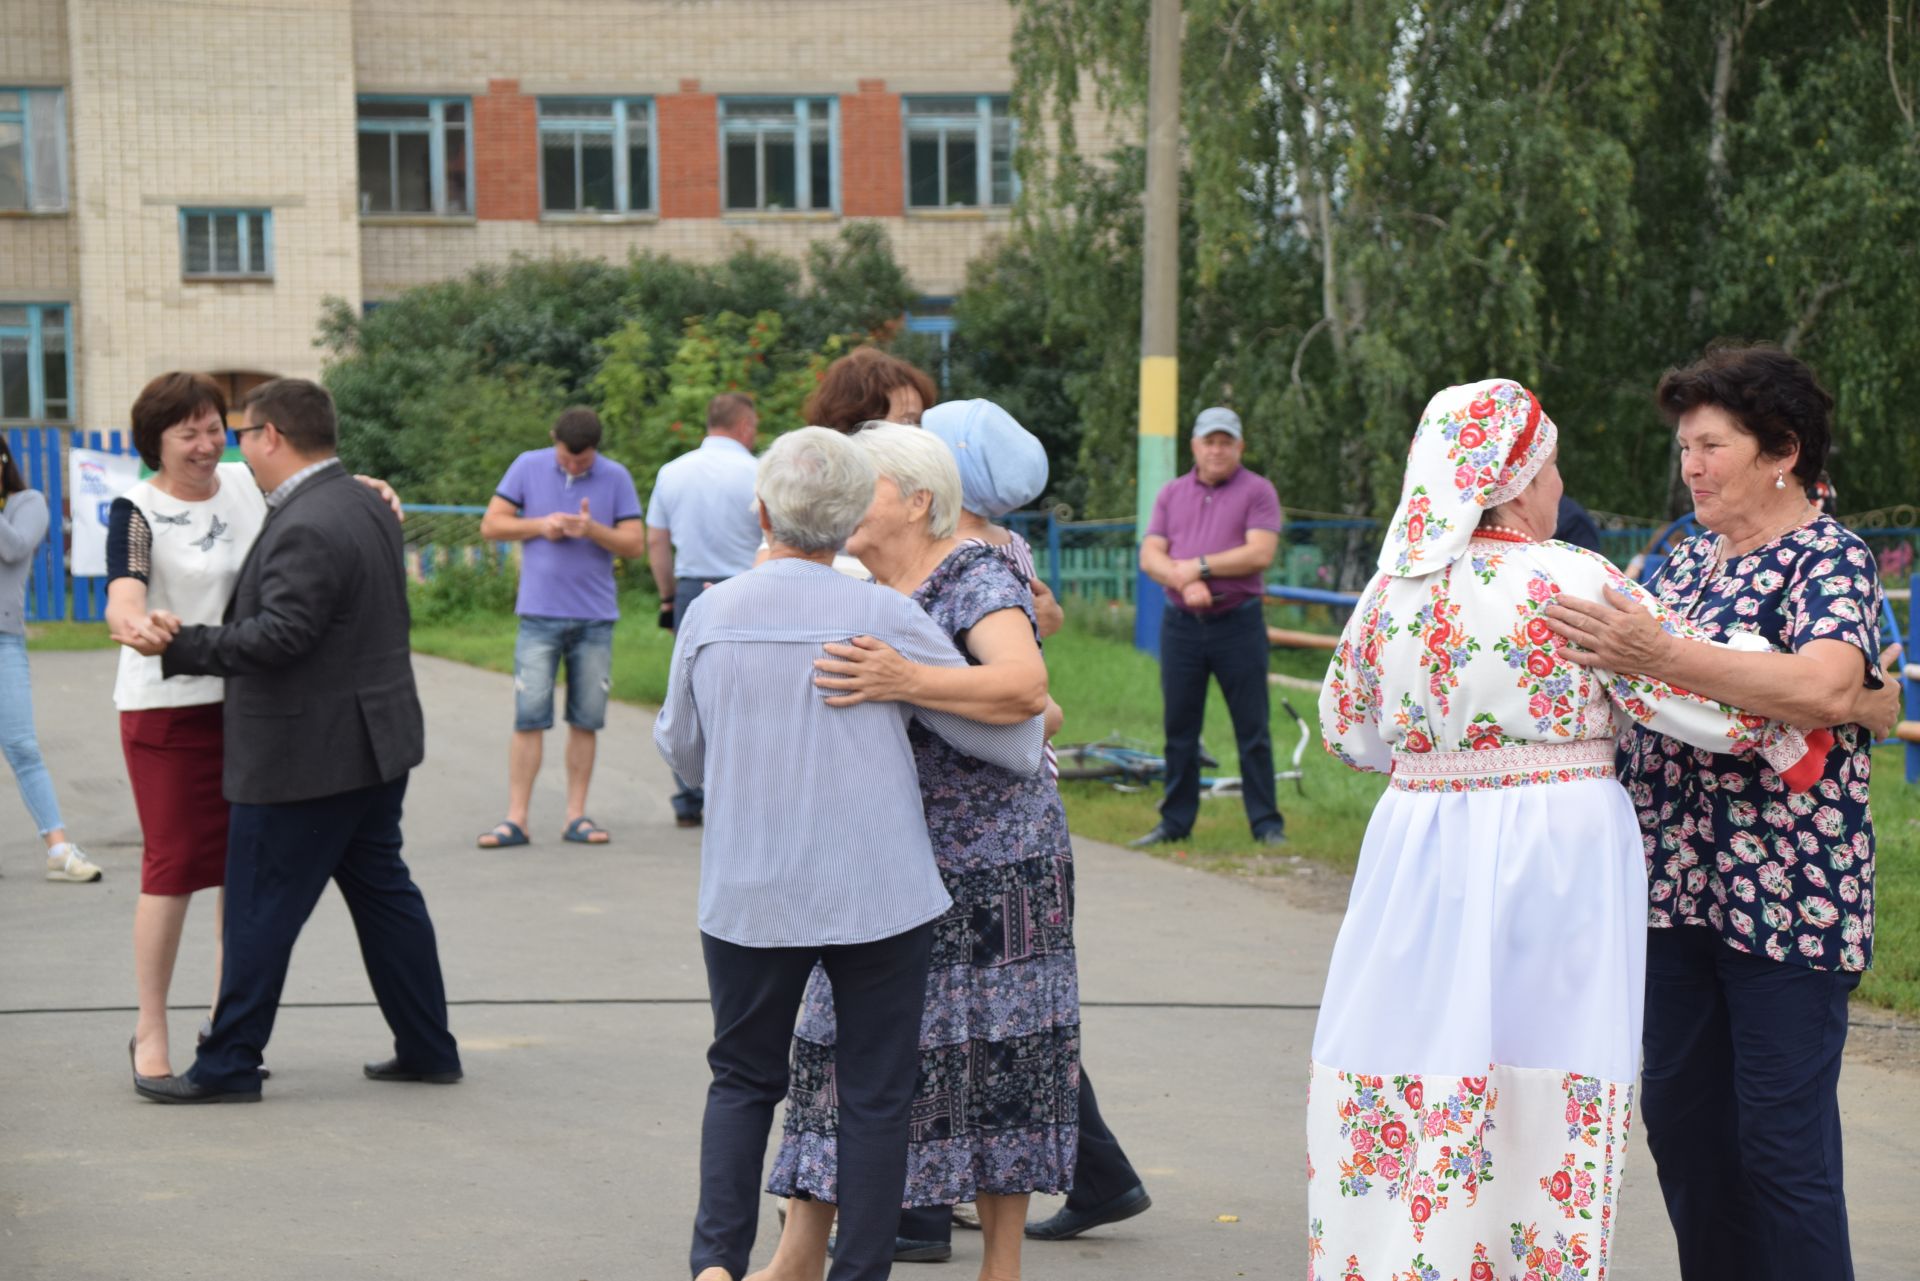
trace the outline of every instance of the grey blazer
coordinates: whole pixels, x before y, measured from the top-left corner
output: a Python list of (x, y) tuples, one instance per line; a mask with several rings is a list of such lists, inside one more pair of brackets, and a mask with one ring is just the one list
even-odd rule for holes
[(280, 804), (328, 797), (398, 779), (424, 758), (424, 724), (410, 661), (408, 608), (400, 527), (385, 502), (340, 469), (330, 469), (301, 484), (268, 518), (241, 571), (222, 626), (184, 626), (163, 655), (163, 674), (211, 674), (225, 677), (224, 795), (236, 804)]

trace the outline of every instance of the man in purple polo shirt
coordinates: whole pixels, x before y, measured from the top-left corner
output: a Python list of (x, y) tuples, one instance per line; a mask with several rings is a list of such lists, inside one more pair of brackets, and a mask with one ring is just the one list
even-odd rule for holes
[(521, 453), (508, 468), (482, 520), (481, 534), (491, 541), (525, 541), (516, 611), (521, 619), (515, 653), (515, 722), (509, 757), (509, 804), (505, 820), (478, 840), (483, 849), (526, 845), (531, 792), (542, 761), (544, 733), (553, 725), (555, 676), (563, 658), (567, 669), (567, 821), (562, 838), (575, 843), (602, 844), (611, 838), (586, 815), (587, 794), (610, 690), (613, 627), (619, 615), (613, 571), (613, 558), (636, 559), (645, 553), (643, 510), (627, 468), (598, 454), (603, 428), (595, 411), (577, 406), (561, 413), (552, 430), (553, 447)]
[(1283, 516), (1273, 484), (1240, 466), (1244, 445), (1241, 421), (1232, 410), (1213, 406), (1197, 416), (1192, 437), (1193, 470), (1168, 483), (1158, 494), (1140, 554), (1140, 569), (1167, 590), (1161, 633), (1161, 674), (1168, 780), (1158, 825), (1132, 844), (1137, 847), (1185, 838), (1199, 814), (1200, 742), (1209, 677), (1218, 679), (1233, 725), (1239, 752), (1243, 800), (1253, 836), (1264, 845), (1284, 842), (1284, 820), (1276, 807), (1268, 683), (1268, 643), (1263, 609), (1264, 574), (1275, 554)]

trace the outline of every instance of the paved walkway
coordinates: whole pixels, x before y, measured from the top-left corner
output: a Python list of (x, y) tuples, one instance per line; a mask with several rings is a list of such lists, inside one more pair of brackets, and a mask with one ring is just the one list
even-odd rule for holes
[[(604, 850), (562, 844), (558, 737), (537, 797), (533, 848), (485, 854), (471, 840), (499, 816), (510, 696), (508, 678), (426, 658), (417, 661), (429, 723), (429, 761), (414, 777), (407, 822), (410, 861), (434, 911), (469, 1079), (452, 1089), (367, 1083), (358, 1064), (390, 1052), (339, 897), (330, 892), (300, 942), (268, 1059), (275, 1071), (260, 1107), (162, 1108), (136, 1099), (121, 1048), (133, 1022), (129, 932), (139, 845), (110, 703), (111, 653), (33, 655), (41, 734), (72, 827), (108, 871), (100, 886), (47, 885), (17, 795), (0, 786), (0, 1253), (7, 1281), (180, 1278), (288, 1281), (685, 1278), (708, 1021), (693, 912), (698, 835), (675, 830), (645, 711), (616, 706), (603, 740), (593, 815), (617, 834)], [(1085, 1050), (1111, 1123), (1146, 1176), (1156, 1204), (1149, 1215), (1068, 1244), (1028, 1246), (1032, 1281), (1304, 1276), (1304, 1160), (1301, 1141), (1306, 1052), (1336, 916), (1293, 906), (1283, 895), (1090, 842), (1078, 844)], [(1911, 1178), (1920, 1165), (1920, 1075), (1851, 1062), (1843, 1081), (1855, 1242), (1862, 1281), (1911, 1278)], [(1639, 1146), (1629, 1161), (1616, 1275), (1624, 1281), (1676, 1278), (1670, 1232)], [(211, 969), (211, 897), (195, 905), (175, 984), (175, 1064), (183, 1070)], [(960, 1234), (954, 1264), (897, 1268), (906, 1281), (963, 1281), (977, 1269), (978, 1237)], [(769, 1201), (757, 1260), (770, 1249), (775, 1224)]]

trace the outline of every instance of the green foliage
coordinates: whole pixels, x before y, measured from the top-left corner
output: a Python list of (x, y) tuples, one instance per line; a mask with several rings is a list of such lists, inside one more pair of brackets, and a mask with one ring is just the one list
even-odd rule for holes
[(319, 341), (329, 354), (324, 377), (339, 406), (342, 454), (356, 468), (386, 477), (412, 502), (482, 504), (514, 455), (545, 444), (552, 419), (569, 404), (591, 404), (608, 420), (608, 454), (633, 466), (644, 493), (659, 464), (701, 439), (707, 398), (737, 386), (760, 399), (763, 429), (776, 433), (798, 425), (798, 408), (818, 368), (843, 347), (892, 330), (914, 293), (878, 224), (852, 223), (833, 241), (812, 245), (805, 265), (748, 247), (712, 266), (641, 254), (622, 264), (578, 258), (524, 259), (415, 289), (361, 316), (334, 299), (323, 314)]
[(417, 627), (441, 627), (512, 614), (517, 596), (518, 576), (511, 565), (474, 564), (463, 561), (450, 561), (436, 566), (430, 578), (409, 584), (409, 601), (413, 625)]
[[(1185, 150), (1180, 336), (1182, 416), (1224, 399), (1248, 421), (1250, 462), (1282, 480), (1283, 497), (1300, 507), (1382, 513), (1395, 501), (1405, 441), (1427, 396), (1447, 384), (1501, 373), (1530, 382), (1562, 426), (1563, 467), (1573, 494), (1598, 508), (1653, 515), (1666, 507), (1669, 436), (1648, 401), (1658, 374), (1723, 335), (1783, 342), (1812, 363), (1839, 400), (1836, 475), (1847, 511), (1912, 500), (1920, 450), (1902, 395), (1920, 360), (1916, 227), (1920, 229), (1920, 6), (1848, 0), (1817, 6), (1762, 5), (1750, 0), (1452, 0), (1264, 0), (1186, 0), (1182, 122)], [(1021, 0), (1015, 52), (1027, 200), (1015, 236), (973, 275), (956, 311), (966, 374), (1078, 430), (1085, 508), (1104, 515), (1132, 510), (1142, 167), (1137, 149), (1102, 158), (1079, 154), (1068, 112), (1088, 92), (1137, 134), (1145, 100), (1145, 0)]]

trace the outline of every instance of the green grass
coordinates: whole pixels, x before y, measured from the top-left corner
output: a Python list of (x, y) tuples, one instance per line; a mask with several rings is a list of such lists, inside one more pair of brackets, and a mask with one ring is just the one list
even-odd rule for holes
[(1875, 962), (1857, 993), (1860, 1000), (1920, 1018), (1920, 784), (1905, 783), (1904, 748), (1884, 745), (1875, 751), (1871, 806), (1876, 833), (1875, 866)]
[(62, 622), (32, 623), (27, 626), (27, 646), (29, 650), (65, 651), (106, 649), (114, 647), (104, 622)]

